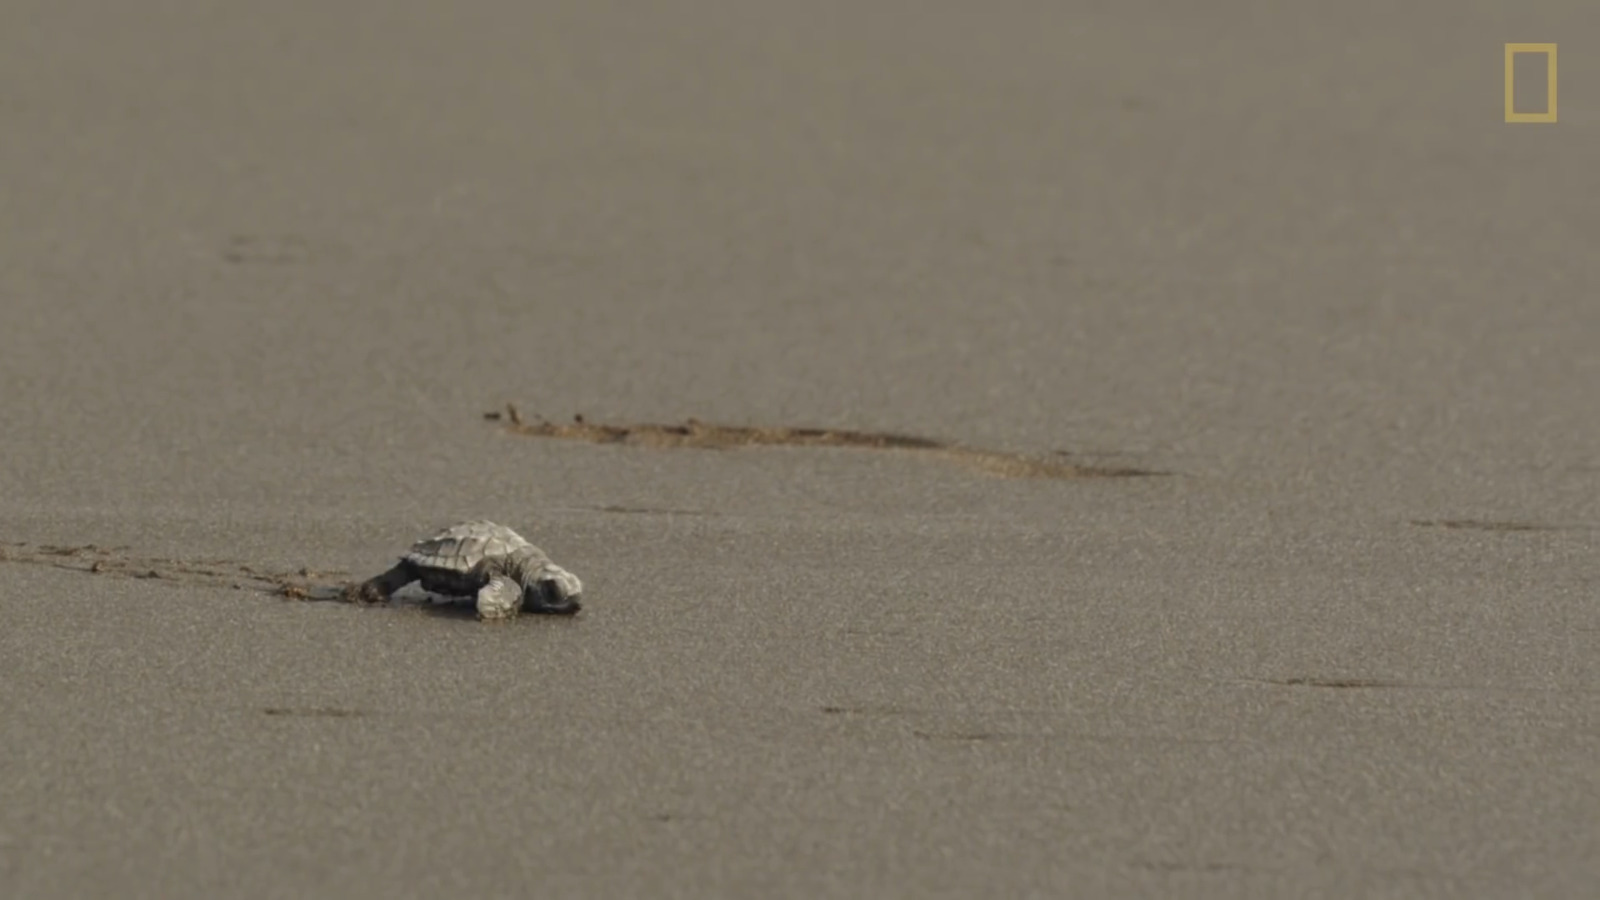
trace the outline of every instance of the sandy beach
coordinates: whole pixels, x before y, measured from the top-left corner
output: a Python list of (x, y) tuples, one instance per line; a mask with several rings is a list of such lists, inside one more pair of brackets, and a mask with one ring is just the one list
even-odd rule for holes
[[(1580, 0), (1309, 4), (1129, 2), (616, 2), (64, 3), (22, 0), (0, 14), (0, 897), (17, 898), (1589, 897), (1600, 880), (1600, 48), (1600, 5)], [(583, 614), (488, 624), (444, 605), (364, 607), (321, 599), (346, 581), (375, 575), (438, 526), (477, 517), (510, 524), (586, 582)], [(1559, 122), (1505, 124), (1503, 43), (1560, 41)]]

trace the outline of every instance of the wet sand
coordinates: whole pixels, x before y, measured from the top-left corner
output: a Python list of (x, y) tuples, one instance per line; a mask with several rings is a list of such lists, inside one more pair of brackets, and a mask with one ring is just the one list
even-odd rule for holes
[[(1272, 4), (772, 2), (320, 4), (294, 0), (242, 12), (207, 4), (13, 3), (0, 16), (0, 728), (0, 894), (16, 898), (279, 897), (1589, 896), (1600, 879), (1600, 297), (1599, 7), (1585, 2)], [(317, 599), (344, 580), (377, 574), (415, 537), (468, 516), (510, 523), (587, 582), (584, 613), (489, 627), (444, 606), (359, 607)], [(1503, 42), (1561, 41), (1559, 124), (1502, 123)], [(715, 423), (715, 441), (536, 433), (580, 415), (594, 427)], [(923, 445), (794, 439), (817, 433), (910, 436)], [(1055, 465), (957, 465), (963, 452)], [(513, 403), (524, 426), (484, 418)]]

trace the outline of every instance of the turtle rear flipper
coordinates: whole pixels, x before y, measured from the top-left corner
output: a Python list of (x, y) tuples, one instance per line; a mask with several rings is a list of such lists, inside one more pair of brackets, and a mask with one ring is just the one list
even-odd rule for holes
[(351, 602), (362, 604), (376, 604), (389, 602), (393, 594), (418, 579), (410, 561), (402, 560), (390, 570), (352, 587), (345, 594)]

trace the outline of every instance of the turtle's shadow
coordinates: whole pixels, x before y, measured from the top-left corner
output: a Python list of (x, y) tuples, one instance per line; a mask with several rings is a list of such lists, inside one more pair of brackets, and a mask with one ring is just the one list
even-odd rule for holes
[[(475, 601), (470, 598), (463, 599), (438, 597), (431, 595), (424, 595), (419, 598), (408, 597), (404, 599), (398, 597), (391, 599), (390, 608), (442, 619), (471, 622), (478, 622), (478, 616)], [(511, 620), (534, 619), (570, 619), (574, 616), (524, 612), (516, 616)]]
[(440, 602), (436, 603), (424, 601), (425, 602), (411, 604), (411, 608), (420, 613), (431, 617), (462, 621), (476, 621), (477, 617), (476, 607), (472, 603), (464, 602)]
[[(440, 618), (462, 621), (477, 621), (478, 617), (475, 597), (452, 597), (429, 593), (412, 586), (397, 593), (390, 599), (389, 608)], [(569, 616), (524, 612), (513, 618), (572, 618)]]
[[(474, 621), (478, 619), (475, 597), (452, 597), (430, 593), (413, 586), (408, 586), (392, 596), (387, 603), (372, 604), (369, 608), (461, 621)], [(348, 594), (353, 584), (338, 585), (316, 585), (288, 596), (304, 601), (353, 603)], [(571, 618), (567, 616), (556, 616), (525, 612), (516, 618), (534, 617), (543, 618)]]
[(413, 585), (401, 590), (391, 597), (389, 606), (394, 609), (416, 612), (435, 617), (459, 620), (475, 620), (477, 616), (475, 600), (470, 597), (450, 597), (429, 593)]

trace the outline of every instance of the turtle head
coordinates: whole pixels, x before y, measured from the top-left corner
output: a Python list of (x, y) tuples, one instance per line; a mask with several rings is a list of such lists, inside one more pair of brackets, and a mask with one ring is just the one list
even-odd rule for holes
[(534, 573), (533, 578), (526, 582), (523, 598), (524, 611), (537, 614), (571, 615), (581, 611), (582, 583), (576, 576), (562, 568), (551, 563), (547, 563)]

